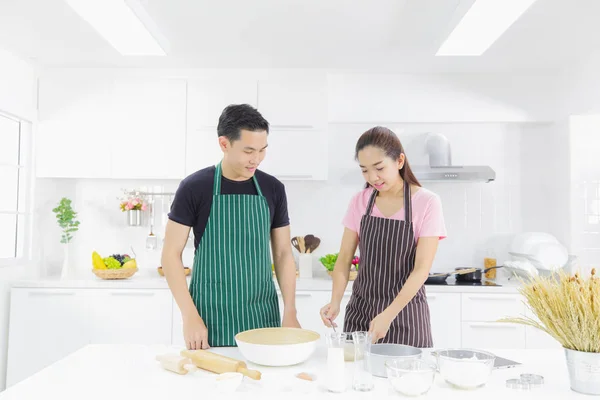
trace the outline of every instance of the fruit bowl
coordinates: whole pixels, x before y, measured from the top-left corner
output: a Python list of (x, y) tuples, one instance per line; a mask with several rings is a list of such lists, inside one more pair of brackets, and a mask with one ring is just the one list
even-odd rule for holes
[(107, 280), (124, 279), (130, 278), (132, 276), (138, 271), (138, 268), (123, 268), (119, 269), (92, 269), (93, 273), (99, 278)]
[(112, 280), (113, 279), (126, 279), (131, 277), (138, 271), (136, 259), (126, 254), (114, 254), (103, 259), (95, 250), (92, 254), (92, 261), (93, 267), (92, 272), (98, 277), (102, 279)]

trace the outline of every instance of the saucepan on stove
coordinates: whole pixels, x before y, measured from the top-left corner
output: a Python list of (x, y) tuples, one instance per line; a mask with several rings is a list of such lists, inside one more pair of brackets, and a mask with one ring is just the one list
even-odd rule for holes
[(447, 278), (451, 275), (457, 275), (456, 280), (460, 276), (471, 273), (476, 272), (477, 268), (463, 268), (461, 269), (457, 268), (454, 272), (448, 273), (439, 273), (429, 274), (425, 284), (444, 284)]
[[(484, 269), (478, 268), (470, 268), (460, 267), (455, 269), (455, 272), (459, 273), (456, 276), (456, 281), (461, 282), (466, 282), (477, 283), (481, 282), (483, 275), (488, 271), (494, 269), (502, 268), (502, 266), (495, 266), (488, 268)], [(460, 273), (467, 270), (475, 270), (467, 273)]]

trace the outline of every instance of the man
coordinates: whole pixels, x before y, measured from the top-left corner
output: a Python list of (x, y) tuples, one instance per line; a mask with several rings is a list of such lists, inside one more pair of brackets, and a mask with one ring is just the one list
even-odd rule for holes
[[(217, 128), (219, 145), (224, 155), (219, 164), (198, 171), (185, 178), (179, 185), (169, 214), (162, 256), (162, 265), (169, 286), (182, 314), (184, 338), (188, 349), (206, 349), (210, 347), (235, 346), (235, 334), (250, 329), (281, 326), (300, 327), (296, 317), (295, 300), (296, 271), (291, 250), (289, 220), (284, 185), (275, 178), (257, 169), (266, 153), (269, 124), (256, 109), (248, 105), (230, 105), (223, 110)], [(195, 252), (191, 283), (188, 290), (181, 256), (192, 227), (194, 232)], [(284, 314), (281, 323), (277, 295), (273, 281), (269, 250), (270, 244), (277, 278), (283, 296)]]

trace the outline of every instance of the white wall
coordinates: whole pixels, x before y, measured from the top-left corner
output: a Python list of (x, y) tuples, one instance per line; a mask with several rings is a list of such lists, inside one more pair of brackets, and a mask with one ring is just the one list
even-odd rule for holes
[(0, 110), (32, 122), (36, 119), (36, 99), (37, 83), (36, 74), (34, 66), (29, 63), (14, 56), (10, 53), (0, 48)]
[[(35, 68), (26, 62), (1, 49), (0, 50), (0, 112), (6, 113), (30, 121), (35, 124), (36, 116), (36, 79)], [(16, 266), (0, 267), (0, 390), (4, 389), (5, 383), (7, 344), (9, 311), (9, 285), (12, 280), (36, 275), (38, 270), (32, 265), (22, 265)]]
[[(451, 140), (454, 164), (489, 165), (496, 170), (497, 180), (492, 183), (423, 183), (442, 197), (449, 236), (440, 247), (433, 270), (443, 270), (465, 265), (481, 266), (484, 253), (493, 250), (500, 262), (506, 257), (506, 247), (511, 235), (523, 229), (550, 231), (566, 244), (570, 243), (564, 227), (568, 225), (562, 218), (548, 219), (546, 213), (557, 207), (566, 207), (568, 203), (561, 195), (549, 202), (544, 201), (542, 193), (556, 185), (545, 166), (551, 153), (556, 166), (567, 163), (567, 153), (561, 150), (568, 136), (560, 120), (565, 102), (561, 95), (565, 85), (564, 77), (541, 76), (475, 75), (420, 76), (383, 74), (353, 74), (329, 73), (328, 80), (329, 181), (325, 182), (286, 182), (293, 235), (313, 233), (323, 240), (317, 255), (338, 250), (342, 231), (341, 221), (350, 197), (362, 187), (361, 177), (353, 160), (353, 146), (358, 135), (375, 124), (384, 124), (397, 132), (405, 143), (411, 163), (427, 163), (414, 135), (429, 131), (443, 133)], [(37, 250), (46, 274), (58, 274), (62, 258), (58, 231), (50, 209), (64, 196), (71, 197), (83, 223), (72, 245), (71, 259), (84, 274), (89, 274), (91, 250), (95, 249), (104, 254), (129, 251), (131, 244), (136, 249), (141, 268), (152, 270), (159, 264), (159, 252), (143, 251), (148, 228), (126, 228), (117, 200), (122, 188), (161, 185), (168, 191), (176, 189), (178, 182), (126, 182), (106, 180), (52, 180), (39, 180), (38, 190), (45, 193), (36, 200), (38, 231), (44, 233)], [(196, 76), (202, 71), (155, 71), (170, 76)], [(268, 71), (247, 71), (248, 75), (272, 73)], [(191, 248), (185, 255), (187, 263), (191, 263)], [(147, 75), (154, 72), (146, 70), (139, 73)], [(156, 229), (160, 233), (163, 226), (159, 223)], [(274, 73), (286, 76), (286, 72), (278, 71)], [(557, 175), (564, 170), (555, 167)]]

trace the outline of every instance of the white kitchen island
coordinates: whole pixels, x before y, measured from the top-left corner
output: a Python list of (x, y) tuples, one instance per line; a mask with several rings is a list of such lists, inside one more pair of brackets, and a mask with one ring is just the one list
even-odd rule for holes
[[(0, 394), (0, 400), (51, 399), (129, 399), (211, 399), (224, 397), (249, 398), (310, 396), (310, 398), (369, 398), (402, 397), (391, 389), (386, 379), (375, 378), (375, 390), (367, 393), (354, 392), (350, 389), (353, 363), (346, 363), (348, 390), (342, 394), (329, 393), (323, 386), (326, 376), (325, 348), (320, 347), (310, 360), (297, 366), (281, 368), (271, 368), (248, 364), (250, 368), (257, 369), (263, 373), (263, 379), (258, 382), (246, 378), (236, 392), (231, 394), (218, 394), (214, 392), (214, 374), (199, 371), (183, 376), (164, 370), (154, 358), (158, 354), (177, 353), (181, 347), (138, 345), (88, 345), (15, 385)], [(570, 390), (567, 368), (562, 350), (519, 350), (490, 350), (500, 356), (518, 361), (523, 364), (514, 368), (494, 370), (488, 384), (484, 387), (470, 391), (455, 389), (446, 384), (438, 373), (431, 391), (420, 398), (433, 399), (556, 399), (590, 398)], [(505, 380), (517, 377), (522, 373), (541, 374), (545, 379), (544, 386), (528, 391), (522, 391), (506, 388)], [(237, 348), (219, 348), (212, 351), (243, 360)], [(294, 375), (300, 372), (307, 372), (316, 375), (316, 382), (299, 381)]]

